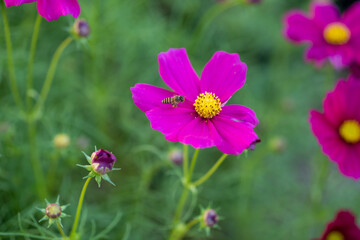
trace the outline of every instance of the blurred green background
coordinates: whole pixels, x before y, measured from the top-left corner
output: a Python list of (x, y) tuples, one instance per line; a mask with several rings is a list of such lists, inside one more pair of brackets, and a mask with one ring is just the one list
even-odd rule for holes
[[(105, 234), (111, 239), (167, 239), (174, 211), (182, 187), (179, 180), (181, 168), (172, 164), (166, 156), (171, 148), (182, 148), (181, 144), (166, 142), (162, 134), (153, 130), (144, 114), (133, 104), (130, 87), (137, 83), (145, 83), (166, 87), (158, 73), (157, 54), (172, 48), (186, 47), (195, 70), (200, 75), (203, 67), (215, 52), (220, 50), (238, 53), (248, 67), (246, 85), (231, 98), (230, 103), (245, 105), (255, 110), (260, 122), (256, 130), (262, 141), (254, 151), (238, 156), (230, 156), (211, 179), (199, 188), (198, 203), (191, 217), (200, 214), (200, 206), (213, 206), (222, 217), (219, 229), (214, 229), (209, 237), (196, 226), (185, 239), (261, 240), (266, 239), (301, 240), (319, 237), (326, 225), (340, 208), (348, 208), (359, 214), (360, 188), (356, 182), (341, 175), (334, 164), (327, 160), (311, 133), (308, 121), (308, 113), (311, 108), (321, 109), (323, 98), (343, 73), (335, 72), (328, 64), (319, 70), (303, 61), (304, 46), (299, 47), (286, 42), (282, 35), (282, 16), (293, 7), (308, 10), (309, 2), (300, 0), (265, 0), (262, 4), (248, 5), (244, 4), (225, 9), (227, 5), (210, 0), (79, 0), (82, 11), (80, 17), (89, 21), (92, 30), (87, 44), (72, 43), (62, 55), (47, 102), (38, 125), (38, 143), (40, 158), (50, 190), (49, 201), (55, 201), (58, 193), (62, 204), (72, 204), (65, 212), (73, 216), (63, 220), (64, 230), (69, 233), (86, 171), (74, 165), (87, 163), (81, 152), (91, 153), (95, 146), (113, 151), (118, 160), (114, 167), (121, 167), (122, 171), (109, 173), (116, 187), (104, 182), (99, 190), (94, 180), (87, 190), (81, 227), (85, 239), (93, 239), (92, 231), (101, 232), (113, 222), (115, 227)], [(0, 217), (0, 232), (18, 232), (39, 233), (36, 223), (43, 215), (35, 207), (45, 207), (45, 202), (37, 197), (31, 167), (24, 118), (16, 108), (9, 89), (6, 50), (2, 28), (0, 34)], [(34, 3), (6, 9), (10, 19), (18, 84), (24, 96), (29, 44), (37, 11)], [(67, 29), (75, 21), (67, 15), (54, 22), (42, 22), (34, 70), (35, 88), (40, 90), (52, 55), (56, 48), (68, 35)], [(201, 150), (194, 180), (207, 171), (221, 154), (216, 148)], [(52, 142), (55, 135), (62, 132), (71, 136), (71, 146), (62, 150), (55, 149)], [(58, 167), (50, 167), (54, 159), (58, 159)], [(120, 215), (120, 221), (112, 221)], [(48, 230), (57, 232), (54, 226)]]

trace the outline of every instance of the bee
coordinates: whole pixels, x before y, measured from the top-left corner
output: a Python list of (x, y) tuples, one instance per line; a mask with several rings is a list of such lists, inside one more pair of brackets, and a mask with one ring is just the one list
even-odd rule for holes
[(166, 98), (161, 101), (164, 104), (172, 104), (173, 107), (177, 107), (180, 102), (184, 102), (184, 100), (185, 100), (183, 96), (179, 95), (174, 95), (176, 96)]

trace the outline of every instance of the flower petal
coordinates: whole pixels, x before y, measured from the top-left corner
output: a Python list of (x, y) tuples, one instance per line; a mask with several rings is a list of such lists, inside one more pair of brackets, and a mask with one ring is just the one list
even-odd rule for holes
[(211, 59), (206, 65), (202, 73), (201, 78), (201, 92), (205, 92), (205, 91), (214, 93), (220, 99), (221, 103), (225, 103), (233, 94), (243, 86), (246, 80), (246, 75), (247, 67), (245, 63), (241, 62), (240, 58), (238, 54), (231, 54), (221, 51), (217, 51)]
[(347, 81), (339, 80), (335, 88), (332, 92), (328, 93), (324, 101), (324, 114), (326, 118), (330, 121), (333, 126), (339, 126), (344, 120), (349, 119), (354, 119), (360, 121), (360, 94), (359, 96), (360, 88), (360, 82), (354, 81)]
[(219, 141), (219, 136), (216, 129), (211, 121), (209, 120), (204, 119), (200, 117), (197, 117), (197, 118), (193, 120), (181, 130), (178, 133), (178, 137), (180, 142), (185, 144), (189, 144), (191, 145), (195, 148), (205, 148), (215, 146), (215, 142)]
[(317, 46), (311, 46), (311, 47), (307, 49), (305, 57), (307, 61), (312, 60), (314, 61), (317, 66), (321, 66), (327, 58), (328, 56), (326, 45), (319, 45)]
[(136, 106), (141, 110), (144, 112), (148, 111), (156, 107), (163, 105), (162, 100), (169, 97), (176, 95), (176, 93), (168, 90), (147, 84), (135, 84), (135, 86), (130, 88), (132, 93), (132, 97)]
[(311, 6), (311, 10), (313, 15), (313, 19), (319, 26), (324, 28), (327, 25), (332, 22), (338, 21), (340, 17), (340, 14), (336, 6), (333, 4), (325, 2), (315, 1)]
[(215, 127), (220, 137), (217, 139), (216, 144), (217, 148), (224, 153), (229, 154), (240, 154), (252, 144), (258, 138), (251, 125), (250, 124), (234, 121), (224, 117), (216, 116), (211, 120)]
[(288, 37), (291, 40), (295, 42), (302, 42), (304, 41), (317, 42), (321, 41), (322, 37), (322, 30), (315, 22), (311, 20), (300, 11), (296, 10), (290, 12), (285, 16), (284, 20), (285, 24), (284, 35)]
[(78, 17), (80, 13), (80, 7), (77, 1), (78, 0), (37, 0), (37, 7), (39, 14), (47, 20), (50, 21), (57, 20), (60, 16), (65, 15), (71, 14), (74, 18)]
[(360, 177), (360, 162), (359, 158), (360, 154), (360, 145), (358, 142), (358, 144), (351, 146), (349, 145), (337, 152), (336, 158), (338, 161), (339, 170), (343, 175), (351, 177), (355, 179), (359, 179)]
[(242, 122), (247, 122), (253, 125), (254, 126), (256, 126), (258, 123), (259, 122), (254, 111), (244, 106), (238, 105), (227, 105), (223, 107), (222, 106), (221, 116), (224, 117), (228, 118), (235, 121)]
[(200, 84), (199, 79), (190, 62), (185, 49), (169, 49), (168, 52), (164, 52), (160, 53), (158, 57), (159, 65), (159, 72), (161, 77), (166, 84), (173, 90), (193, 102), (196, 98), (199, 93), (200, 88)]
[(4, 0), (6, 7), (17, 6), (21, 5), (21, 4), (34, 2), (37, 0)]
[(354, 30), (352, 28), (360, 29), (359, 23), (360, 21), (360, 2), (354, 2), (344, 13), (343, 18), (344, 23), (352, 29), (350, 30)]
[(171, 107), (161, 107), (155, 108), (150, 110), (145, 113), (148, 118), (153, 129), (159, 131), (164, 134), (167, 140), (175, 142), (179, 141), (177, 134), (182, 129), (188, 124), (195, 119), (196, 114), (193, 108), (188, 107), (190, 106), (183, 107), (179, 107), (175, 108)]

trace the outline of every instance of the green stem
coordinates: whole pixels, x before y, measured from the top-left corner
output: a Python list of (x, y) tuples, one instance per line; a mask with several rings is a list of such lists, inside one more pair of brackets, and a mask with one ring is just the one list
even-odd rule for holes
[(188, 172), (188, 145), (184, 144), (183, 149), (183, 157), (184, 155), (183, 164), (183, 174), (185, 179), (187, 178)]
[(173, 220), (173, 228), (170, 234), (169, 239), (179, 239), (175, 237), (178, 236), (180, 229), (179, 224), (182, 213), (188, 197), (190, 189), (192, 186), (190, 185), (191, 179), (195, 164), (198, 155), (199, 149), (196, 149), (192, 158), (191, 167), (189, 172), (188, 168), (188, 164), (186, 164), (186, 168), (185, 166), (185, 162), (187, 163), (188, 161), (188, 149), (187, 145), (184, 145), (184, 187), (180, 198), (176, 208)]
[(195, 225), (201, 221), (201, 220), (200, 218), (196, 218), (194, 219), (188, 223), (187, 223), (185, 227), (186, 231), (184, 234), (185, 234)]
[(91, 179), (91, 177), (88, 177), (82, 189), (78, 204), (77, 210), (75, 218), (72, 229), (70, 236), (70, 239), (75, 239), (76, 231), (79, 221), (81, 210), (85, 194), (87, 187)]
[(71, 43), (72, 39), (71, 37), (68, 37), (61, 43), (55, 52), (52, 58), (46, 77), (41, 91), (39, 100), (34, 108), (34, 112), (36, 115), (45, 102), (49, 92), (54, 76), (59, 59), (61, 55), (67, 46)]
[[(189, 171), (189, 175), (192, 176), (196, 163), (197, 157), (198, 157), (199, 149), (196, 149), (193, 156), (191, 163), (190, 169)], [(191, 180), (189, 177), (187, 184), (191, 182)]]
[(32, 90), (33, 86), (33, 68), (37, 43), (42, 17), (41, 17), (38, 13), (35, 21), (33, 33), (31, 42), (29, 58), (28, 65), (28, 69), (26, 81), (27, 85), (26, 86), (26, 101), (27, 109), (30, 110), (31, 108), (31, 98), (30, 91)]
[(62, 228), (59, 222), (57, 220), (56, 222), (57, 226), (60, 233), (63, 238), (63, 239), (67, 239), (67, 237)]
[(12, 47), (11, 36), (10, 31), (9, 24), (6, 12), (6, 8), (3, 0), (0, 4), (1, 6), (1, 10), (3, 17), (4, 27), (5, 39), (7, 51), (9, 78), (11, 91), (17, 106), (20, 110), (23, 110), (23, 103), (21, 99), (19, 90), (17, 84), (16, 80), (15, 69), (13, 60)]
[(41, 166), (40, 159), (38, 155), (37, 143), (36, 134), (36, 124), (32, 119), (28, 119), (27, 122), (28, 131), (29, 145), (30, 159), (33, 170), (33, 174), (35, 178), (36, 186), (39, 198), (43, 200), (46, 196), (46, 189), (43, 172)]
[[(316, 178), (312, 187), (311, 192), (311, 198), (314, 208), (316, 209), (321, 202), (322, 200), (325, 184), (329, 173), (330, 167), (331, 162), (327, 159), (324, 159), (323, 155), (320, 152), (320, 156), (318, 161), (314, 161), (317, 163), (314, 167), (314, 169), (318, 169), (318, 172), (314, 173), (316, 174)], [(320, 163), (321, 167), (319, 169), (319, 165)]]
[(228, 156), (227, 154), (223, 154), (217, 161), (209, 171), (203, 176), (198, 180), (193, 183), (192, 185), (194, 186), (198, 186), (205, 182), (206, 180), (212, 176), (212, 175), (218, 168), (226, 158)]

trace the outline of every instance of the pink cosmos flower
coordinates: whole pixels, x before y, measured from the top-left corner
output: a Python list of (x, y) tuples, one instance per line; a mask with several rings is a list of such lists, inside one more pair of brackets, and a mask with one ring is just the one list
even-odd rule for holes
[(360, 230), (356, 223), (356, 221), (355, 217), (352, 212), (342, 210), (337, 213), (336, 217), (333, 221), (328, 224), (322, 236), (319, 240), (359, 240), (360, 238)]
[(310, 120), (311, 128), (319, 143), (322, 147), (323, 152), (333, 161), (337, 163), (340, 170), (343, 175), (356, 179), (360, 179), (360, 93), (360, 81), (350, 79), (347, 81), (340, 80), (333, 91), (327, 94), (323, 104), (324, 112), (322, 113), (315, 111), (310, 111)]
[(321, 65), (328, 57), (335, 68), (341, 68), (349, 64), (353, 61), (360, 62), (360, 12), (360, 3), (355, 3), (341, 15), (335, 5), (327, 2), (314, 2), (311, 6), (310, 15), (308, 16), (304, 13), (298, 10), (293, 10), (286, 14), (284, 21), (285, 26), (284, 33), (287, 38), (296, 43), (300, 43), (307, 42), (311, 44), (306, 53), (306, 59), (315, 61), (316, 65)]
[(80, 7), (77, 1), (78, 0), (4, 0), (7, 7), (14, 6), (18, 6), (25, 3), (29, 3), (37, 1), (37, 7), (39, 14), (47, 20), (50, 21), (57, 20), (60, 16), (65, 15), (71, 14), (74, 18), (78, 17), (80, 13)]
[[(144, 112), (150, 121), (152, 128), (164, 134), (167, 140), (191, 145), (195, 148), (205, 148), (215, 146), (221, 151), (228, 154), (239, 154), (258, 138), (253, 129), (258, 123), (255, 113), (247, 107), (238, 105), (225, 105), (232, 95), (244, 85), (247, 67), (245, 63), (241, 62), (238, 54), (231, 54), (224, 52), (216, 52), (212, 58), (205, 66), (200, 79), (192, 67), (185, 49), (169, 49), (168, 53), (160, 53), (158, 57), (159, 63), (159, 73), (163, 80), (172, 90), (168, 90), (146, 84), (137, 84), (131, 88), (135, 105)], [(179, 101), (176, 108), (162, 100), (179, 95), (183, 97), (183, 102)]]

